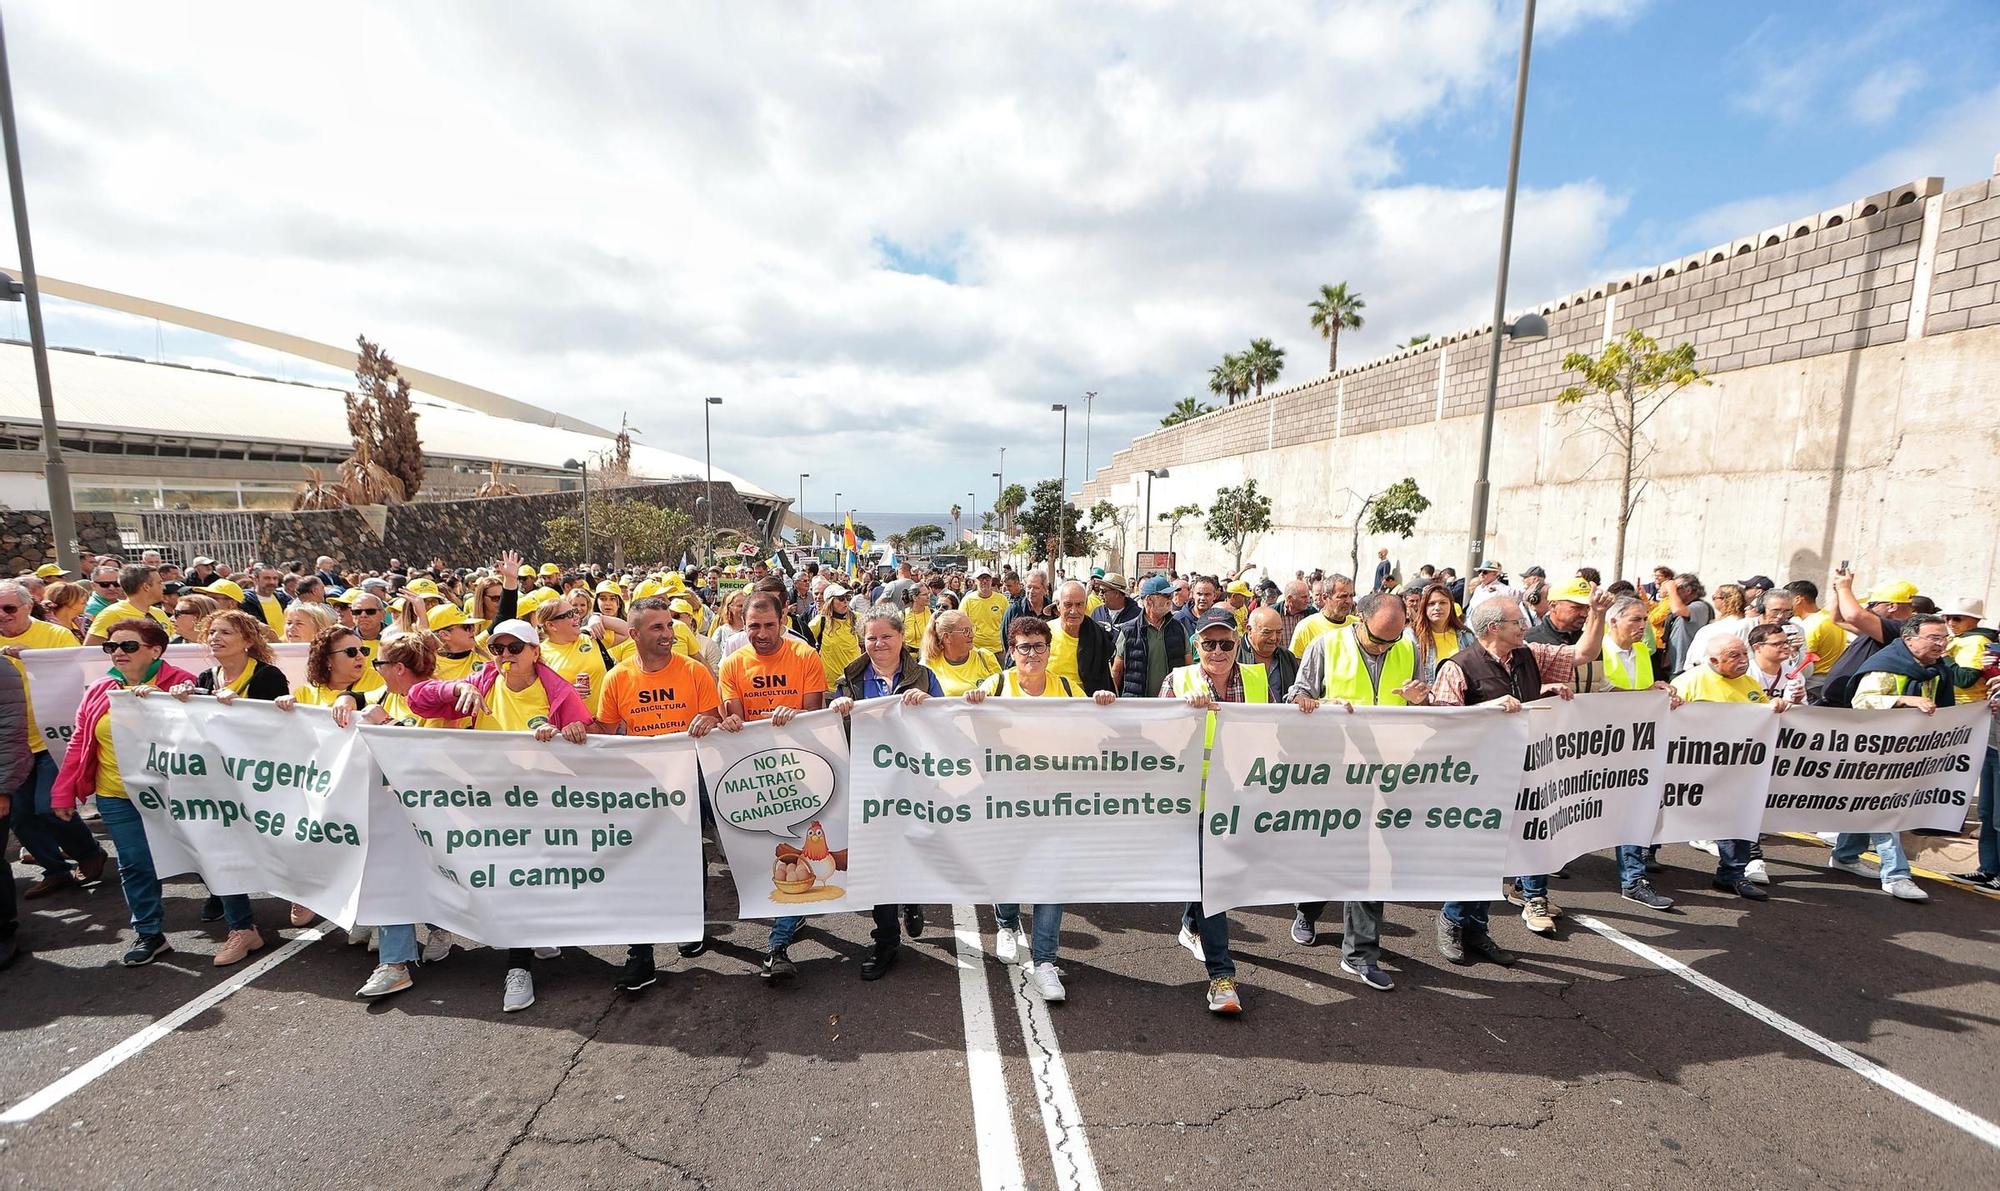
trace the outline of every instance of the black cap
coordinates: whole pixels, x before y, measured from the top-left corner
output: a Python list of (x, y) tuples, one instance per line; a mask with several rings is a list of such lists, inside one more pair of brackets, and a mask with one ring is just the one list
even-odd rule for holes
[(162, 587), (163, 594), (171, 596), (178, 596), (189, 590), (188, 586), (177, 581), (166, 581)]
[(1546, 571), (1539, 565), (1528, 567), (1523, 573), (1523, 577), (1530, 576), (1544, 578), (1548, 577)]
[(1756, 575), (1741, 581), (1737, 584), (1742, 587), (1758, 587), (1770, 591), (1775, 585), (1768, 576)]
[(1227, 605), (1219, 604), (1210, 608), (1198, 621), (1196, 627), (1197, 635), (1213, 627), (1225, 627), (1233, 634), (1239, 632), (1236, 618), (1232, 610)]

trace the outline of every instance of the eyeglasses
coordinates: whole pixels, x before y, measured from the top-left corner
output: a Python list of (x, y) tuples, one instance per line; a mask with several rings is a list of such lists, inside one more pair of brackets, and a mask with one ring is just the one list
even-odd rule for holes
[(1230, 639), (1222, 638), (1206, 638), (1199, 641), (1199, 648), (1208, 652), (1212, 652), (1236, 648), (1236, 643)]
[(359, 646), (351, 646), (329, 650), (330, 653), (343, 655), (351, 659), (362, 656), (366, 653), (365, 649)]
[(519, 655), (533, 646), (522, 642), (491, 642), (489, 647), (495, 655), (514, 656)]
[(1050, 645), (1046, 643), (1021, 643), (1011, 647), (1014, 653), (1024, 656), (1035, 656), (1048, 653), (1050, 649)]
[(102, 651), (108, 655), (119, 653), (130, 655), (136, 653), (145, 647), (143, 642), (131, 640), (124, 641), (108, 641), (101, 644)]

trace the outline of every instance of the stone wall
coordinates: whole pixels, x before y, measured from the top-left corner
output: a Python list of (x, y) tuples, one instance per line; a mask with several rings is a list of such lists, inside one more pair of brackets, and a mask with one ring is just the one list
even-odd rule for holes
[[(0, 510), (0, 556), (10, 576), (30, 571), (46, 563), (57, 561), (47, 512), (39, 510)], [(120, 554), (120, 540), (115, 519), (110, 513), (80, 512), (75, 514), (76, 532), (84, 550), (96, 554)]]
[[(1549, 336), (1503, 345), (1486, 552), (1513, 566), (1608, 566), (1617, 505), (1608, 444), (1554, 407), (1566, 352), (1592, 351), (1634, 325), (1668, 343), (1691, 342), (1714, 384), (1679, 396), (1658, 429), (1652, 484), (1631, 528), (1627, 573), (1664, 561), (1728, 578), (1759, 572), (1821, 580), (1840, 557), (1907, 574), (1930, 590), (1983, 594), (2000, 584), (1992, 543), (2000, 537), (2000, 491), (1980, 482), (2000, 447), (1988, 396), (2000, 379), (2000, 179), (1951, 190), (1929, 177), (1541, 303)], [(1152, 488), (1153, 513), (1184, 503), (1212, 504), (1216, 488), (1254, 478), (1274, 499), (1275, 530), (1245, 553), (1274, 572), (1348, 567), (1359, 495), (1411, 474), (1434, 503), (1412, 543), (1362, 541), (1364, 567), (1383, 544), (1412, 568), (1422, 561), (1463, 566), (1492, 331), (1480, 326), (1138, 438), (1087, 481), (1078, 500), (1144, 508), (1146, 469), (1170, 469)], [(1195, 526), (1185, 524), (1176, 539), (1184, 565), (1220, 570), (1230, 559)], [(1145, 542), (1135, 516), (1124, 562)], [(1164, 527), (1154, 525), (1153, 548), (1165, 548)]]

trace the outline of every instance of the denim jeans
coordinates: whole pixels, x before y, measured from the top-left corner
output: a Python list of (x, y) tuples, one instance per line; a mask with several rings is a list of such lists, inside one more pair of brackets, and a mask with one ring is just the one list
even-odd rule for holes
[(1512, 878), (1523, 897), (1547, 896), (1549, 878), (1547, 874), (1536, 874), (1534, 875), (1523, 875)]
[[(1063, 905), (1058, 904), (1037, 904), (1033, 909), (1031, 935), (1031, 954), (1034, 963), (1053, 963), (1058, 951)], [(995, 905), (996, 924), (1010, 929), (1019, 927), (1020, 906), (1017, 902)]]
[(1181, 924), (1198, 936), (1201, 944), (1204, 965), (1210, 979), (1234, 979), (1236, 970), (1229, 948), (1228, 923), (1226, 913), (1207, 915), (1198, 901), (1184, 905)]
[(806, 919), (802, 916), (782, 916), (773, 920), (767, 950), (774, 951), (787, 947), (794, 938)]
[(407, 965), (416, 963), (420, 955), (414, 924), (395, 924), (375, 927), (379, 948), (379, 962), (385, 964), (398, 964)]
[(1717, 881), (1733, 885), (1743, 880), (1747, 864), (1753, 859), (1753, 840), (1714, 840), (1718, 848), (1718, 864), (1713, 878)]
[(89, 860), (104, 853), (85, 821), (75, 817), (64, 821), (51, 812), (51, 795), (58, 768), (49, 754), (44, 751), (36, 754), (29, 774), (12, 794), (12, 826), (26, 853), (51, 877), (69, 873), (69, 862)]
[(118, 874), (134, 931), (143, 936), (163, 934), (164, 912), (160, 885), (151, 855), (141, 815), (127, 798), (98, 798), (100, 816), (117, 854)]
[(2000, 874), (2000, 830), (1995, 823), (1995, 786), (2000, 783), (2000, 750), (1990, 747), (1986, 750), (1980, 776), (1977, 807), (1980, 824), (1977, 839), (1979, 871), (1989, 874)]
[(1619, 881), (1621, 890), (1629, 889), (1644, 879), (1649, 852), (1649, 845), (1619, 845), (1616, 849), (1616, 860), (1619, 872)]
[(1484, 901), (1474, 902), (1446, 902), (1441, 909), (1446, 921), (1459, 926), (1466, 932), (1476, 934), (1485, 934), (1489, 932), (1489, 903)]
[(1881, 880), (1885, 883), (1898, 879), (1908, 879), (1911, 875), (1911, 868), (1901, 842), (1899, 833), (1841, 833), (1833, 849), (1833, 858), (1845, 862), (1859, 861), (1863, 851), (1872, 846), (1881, 861)]

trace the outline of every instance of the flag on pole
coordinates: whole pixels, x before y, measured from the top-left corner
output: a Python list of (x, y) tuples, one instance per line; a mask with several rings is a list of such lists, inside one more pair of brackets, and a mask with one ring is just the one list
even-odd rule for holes
[(845, 569), (850, 577), (858, 576), (857, 537), (850, 513), (843, 516), (842, 540), (845, 553)]

